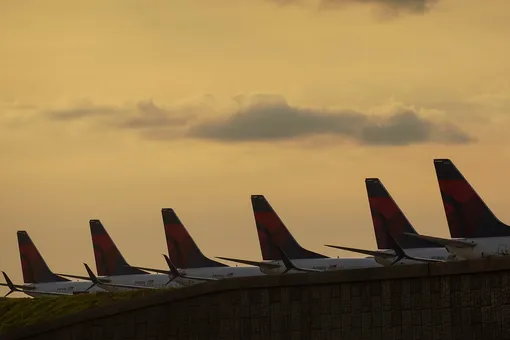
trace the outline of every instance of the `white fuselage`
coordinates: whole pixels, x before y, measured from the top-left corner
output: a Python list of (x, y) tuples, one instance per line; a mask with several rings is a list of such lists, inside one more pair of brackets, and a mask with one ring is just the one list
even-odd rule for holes
[[(315, 269), (325, 271), (329, 271), (360, 268), (377, 267), (381, 266), (373, 257), (367, 257), (363, 258), (331, 258), (309, 259), (299, 259), (291, 260), (296, 267), (304, 269)], [(285, 264), (281, 261), (267, 261), (268, 263), (277, 264), (281, 267), (278, 268), (270, 269), (262, 267), (261, 271), (268, 275), (275, 275), (282, 274), (286, 269)], [(303, 273), (302, 271), (290, 270), (287, 274), (298, 273)]]
[[(171, 282), (167, 284), (169, 280), (169, 276), (162, 274), (140, 274), (136, 275), (108, 276), (98, 278), (110, 280), (108, 283), (129, 285), (134, 286), (151, 287), (160, 289), (162, 288), (181, 287), (183, 286), (175, 282)], [(32, 284), (26, 284), (29, 286), (35, 287), (35, 290), (46, 292), (52, 292), (70, 294), (84, 292), (92, 285), (92, 281), (67, 281), (65, 282), (55, 282)], [(90, 289), (88, 293), (126, 291), (133, 290), (133, 288), (121, 287), (117, 287), (99, 284)], [(32, 297), (41, 296), (48, 296), (45, 294), (31, 293), (30, 290), (25, 290), (24, 293)]]
[(463, 259), (474, 259), (486, 257), (491, 256), (505, 256), (510, 254), (510, 237), (487, 237), (485, 238), (471, 238), (457, 239), (466, 242), (468, 242), (476, 245), (473, 247), (463, 247), (463, 248), (452, 246), (446, 246), (449, 252)]
[[(32, 284), (25, 284), (28, 286), (34, 287), (37, 291), (53, 293), (57, 293), (72, 294), (76, 293), (85, 292), (92, 284), (92, 282), (86, 281), (65, 281), (63, 282), (52, 282)], [(50, 295), (43, 294), (33, 293), (29, 290), (22, 291), (27, 295), (32, 297), (43, 296), (48, 296)], [(102, 292), (106, 291), (96, 286), (89, 290), (90, 293)]]
[[(183, 286), (175, 281), (175, 280), (169, 283), (169, 276), (164, 274), (137, 274), (133, 275), (127, 275), (109, 276), (99, 277), (99, 279), (106, 279), (110, 281), (107, 283), (125, 285), (146, 287), (150, 287), (158, 289), (169, 288), (178, 288)], [(133, 288), (119, 287), (112, 286), (99, 284), (100, 287), (107, 291), (113, 292), (120, 291), (126, 291), (133, 290)]]
[[(181, 269), (179, 270), (182, 275), (187, 275), (197, 277), (221, 279), (225, 279), (238, 277), (259, 276), (263, 274), (258, 267), (204, 267), (200, 268), (195, 268)], [(175, 281), (185, 286), (194, 285), (194, 284), (206, 282), (207, 281), (184, 278), (179, 277)]]
[[(410, 256), (413, 257), (429, 259), (447, 261), (452, 261), (457, 260), (457, 256), (448, 252), (444, 247), (438, 247), (436, 248), (416, 248), (406, 249), (405, 253)], [(384, 258), (376, 256), (376, 261), (384, 266), (389, 266), (396, 258)], [(397, 265), (403, 265), (425, 263), (422, 261), (411, 260), (405, 258), (394, 264)], [(381, 249), (379, 250), (391, 254), (395, 254), (395, 251), (391, 249)]]

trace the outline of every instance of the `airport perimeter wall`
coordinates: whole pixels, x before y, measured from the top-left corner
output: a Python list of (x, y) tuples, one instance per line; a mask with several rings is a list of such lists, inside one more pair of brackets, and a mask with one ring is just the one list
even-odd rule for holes
[(318, 273), (231, 279), (207, 283), (123, 302), (65, 317), (3, 335), (0, 339), (61, 340), (100, 340), (219, 339), (364, 339), (408, 339), (510, 339), (510, 259), (496, 258), (454, 263), (439, 263)]

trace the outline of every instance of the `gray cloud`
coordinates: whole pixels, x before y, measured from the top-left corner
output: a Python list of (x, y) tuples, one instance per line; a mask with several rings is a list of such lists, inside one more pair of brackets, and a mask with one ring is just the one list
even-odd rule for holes
[(293, 107), (284, 102), (267, 102), (255, 103), (225, 119), (221, 119), (205, 122), (192, 126), (188, 133), (190, 137), (216, 140), (227, 142), (249, 142), (292, 140), (308, 137), (324, 135), (334, 136), (361, 144), (378, 145), (406, 145), (424, 143), (430, 143), (461, 144), (473, 142), (473, 138), (459, 128), (449, 123), (437, 123), (419, 116), (417, 112), (409, 109), (399, 109), (388, 117), (380, 117), (372, 116), (359, 112), (347, 110), (328, 111)]
[(190, 120), (194, 118), (194, 115), (189, 114), (183, 115), (176, 112), (158, 107), (151, 101), (144, 101), (137, 104), (136, 114), (126, 118), (118, 123), (119, 127), (136, 129), (147, 128), (156, 128), (186, 125)]
[(45, 113), (50, 119), (55, 120), (61, 120), (68, 121), (80, 119), (97, 116), (108, 116), (116, 114), (120, 111), (114, 107), (102, 106), (86, 105), (69, 109), (58, 110), (54, 110), (46, 111)]
[(322, 0), (322, 5), (325, 7), (335, 8), (333, 7), (344, 5), (361, 4), (376, 5), (385, 8), (394, 12), (403, 11), (405, 12), (422, 14), (428, 11), (439, 0)]
[(423, 117), (416, 111), (411, 109), (397, 108), (388, 115), (377, 116), (351, 110), (328, 110), (297, 107), (289, 105), (282, 96), (260, 95), (248, 97), (241, 96), (236, 98), (239, 108), (229, 115), (224, 114), (211, 118), (203, 113), (211, 111), (201, 107), (164, 109), (149, 101), (140, 102), (133, 108), (91, 107), (47, 112), (48, 117), (53, 120), (65, 121), (100, 117), (99, 123), (115, 128), (139, 131), (141, 138), (154, 140), (203, 139), (227, 143), (296, 141), (324, 136), (335, 142), (347, 141), (367, 145), (404, 145), (430, 143), (457, 144), (469, 143), (475, 141), (472, 137), (451, 123), (439, 122)]
[[(338, 9), (350, 5), (374, 5), (384, 10), (386, 14), (397, 14), (400, 12), (404, 12), (416, 14), (423, 14), (430, 10), (438, 0), (318, 0), (319, 8), (324, 9)], [(303, 5), (305, 1), (303, 0), (266, 0), (281, 6), (295, 4)]]
[(374, 145), (403, 145), (432, 142), (448, 144), (465, 144), (473, 141), (474, 139), (457, 127), (449, 123), (434, 123), (418, 116), (417, 113), (411, 110), (403, 110), (394, 114), (380, 122), (370, 122), (362, 128), (360, 138), (359, 138), (362, 143)]
[(356, 129), (364, 124), (366, 117), (356, 112), (343, 111), (338, 115), (308, 109), (292, 108), (286, 103), (269, 103), (263, 102), (250, 105), (247, 109), (234, 113), (230, 118), (205, 122), (192, 127), (188, 135), (193, 137), (215, 139), (227, 141), (260, 141), (283, 140), (322, 134), (334, 134), (345, 135), (352, 134)]
[(186, 109), (181, 109), (181, 111), (165, 109), (155, 105), (152, 100), (138, 102), (135, 107), (127, 107), (97, 106), (92, 104), (88, 104), (67, 109), (45, 111), (44, 113), (49, 119), (57, 121), (67, 121), (80, 120), (92, 118), (102, 118), (104, 123), (110, 125), (120, 128), (133, 129), (155, 128), (181, 126), (186, 124), (195, 117), (194, 113), (190, 112)]

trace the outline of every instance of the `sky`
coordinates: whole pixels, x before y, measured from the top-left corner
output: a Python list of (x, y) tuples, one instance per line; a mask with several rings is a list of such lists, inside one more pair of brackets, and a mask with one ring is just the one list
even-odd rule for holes
[(100, 219), (131, 265), (164, 267), (165, 242), (160, 208), (173, 207), (205, 255), (261, 259), (249, 195), (263, 193), (303, 247), (331, 256), (358, 256), (322, 246), (330, 244), (376, 249), (364, 178), (379, 177), (419, 233), (448, 237), (448, 231), (433, 165), (433, 158), (451, 158), (499, 218), (510, 224), (510, 213), (503, 198), (509, 188), (510, 150), (507, 133), (510, 126), (510, 60), (508, 0), (447, 0), (212, 0), (91, 0), (81, 3), (58, 0), (1, 0), (0, 11), (0, 268), (20, 283), (22, 277), (15, 231), (26, 229), (53, 271), (81, 275), (84, 261), (95, 268), (88, 221)]

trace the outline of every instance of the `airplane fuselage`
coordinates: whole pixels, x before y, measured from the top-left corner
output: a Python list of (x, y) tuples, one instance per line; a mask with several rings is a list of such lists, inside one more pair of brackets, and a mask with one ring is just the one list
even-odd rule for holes
[[(451, 261), (458, 260), (458, 257), (454, 254), (450, 253), (443, 247), (439, 247), (435, 248), (413, 248), (405, 250), (406, 254), (412, 257), (431, 259), (436, 260), (447, 261)], [(388, 266), (392, 264), (395, 258), (388, 258), (376, 257), (375, 260), (379, 263), (384, 266)], [(425, 263), (422, 261), (411, 260), (405, 258), (394, 264), (397, 265), (403, 265)], [(391, 254), (395, 254), (395, 251), (391, 249), (385, 249), (384, 252)]]
[[(169, 280), (169, 276), (162, 274), (140, 274), (138, 275), (109, 276), (101, 277), (99, 278), (109, 280), (108, 283), (147, 287), (151, 287), (159, 289), (166, 288), (178, 288), (183, 286), (174, 281), (167, 284)], [(92, 285), (92, 281), (69, 281), (65, 282), (55, 282), (32, 284), (27, 284), (27, 286), (32, 286), (38, 291), (55, 293), (74, 294), (84, 292)], [(132, 288), (118, 287), (100, 284), (93, 287), (88, 291), (89, 293), (126, 291), (133, 290)], [(24, 293), (32, 297), (41, 296), (48, 296), (44, 294), (33, 293), (29, 290), (25, 290)]]
[[(73, 294), (85, 292), (92, 284), (92, 282), (84, 281), (66, 281), (64, 282), (52, 282), (32, 284), (25, 284), (28, 286), (34, 287), (37, 291), (53, 293)], [(49, 295), (34, 293), (29, 290), (24, 290), (23, 293), (32, 297), (45, 296), (51, 296)], [(90, 289), (89, 293), (103, 292), (106, 291), (96, 286)]]
[[(374, 267), (378, 267), (381, 265), (372, 257), (366, 257), (364, 258), (331, 258), (309, 259), (296, 259), (292, 261), (296, 267), (306, 269), (313, 269), (325, 271), (329, 271), (350, 269)], [(281, 261), (267, 261), (268, 263), (279, 264), (278, 268), (268, 268), (260, 267), (262, 272), (268, 275), (278, 275), (283, 273), (286, 269), (285, 264)], [(291, 270), (286, 273), (302, 273), (302, 271)]]
[[(197, 268), (179, 269), (181, 274), (186, 275), (197, 277), (211, 278), (218, 279), (225, 279), (239, 277), (257, 276), (264, 275), (258, 267), (203, 267), (201, 268)], [(185, 286), (193, 285), (199, 283), (203, 283), (206, 281), (184, 278), (179, 277), (175, 281)]]
[[(150, 287), (158, 289), (169, 288), (179, 288), (183, 286), (175, 281), (168, 283), (169, 279), (170, 279), (168, 275), (162, 274), (137, 274), (135, 275), (127, 275), (109, 276), (99, 277), (99, 279), (107, 279), (112, 284), (121, 284), (126, 285), (146, 287)], [(99, 284), (100, 287), (107, 291), (113, 292), (120, 291), (125, 291), (134, 290), (131, 288), (110, 286), (108, 285), (103, 285)]]
[(484, 238), (470, 238), (458, 239), (460, 240), (471, 243), (476, 245), (473, 247), (465, 247), (445, 246), (448, 251), (452, 254), (464, 259), (474, 259), (486, 257), (491, 256), (505, 256), (510, 255), (510, 237), (488, 237)]

